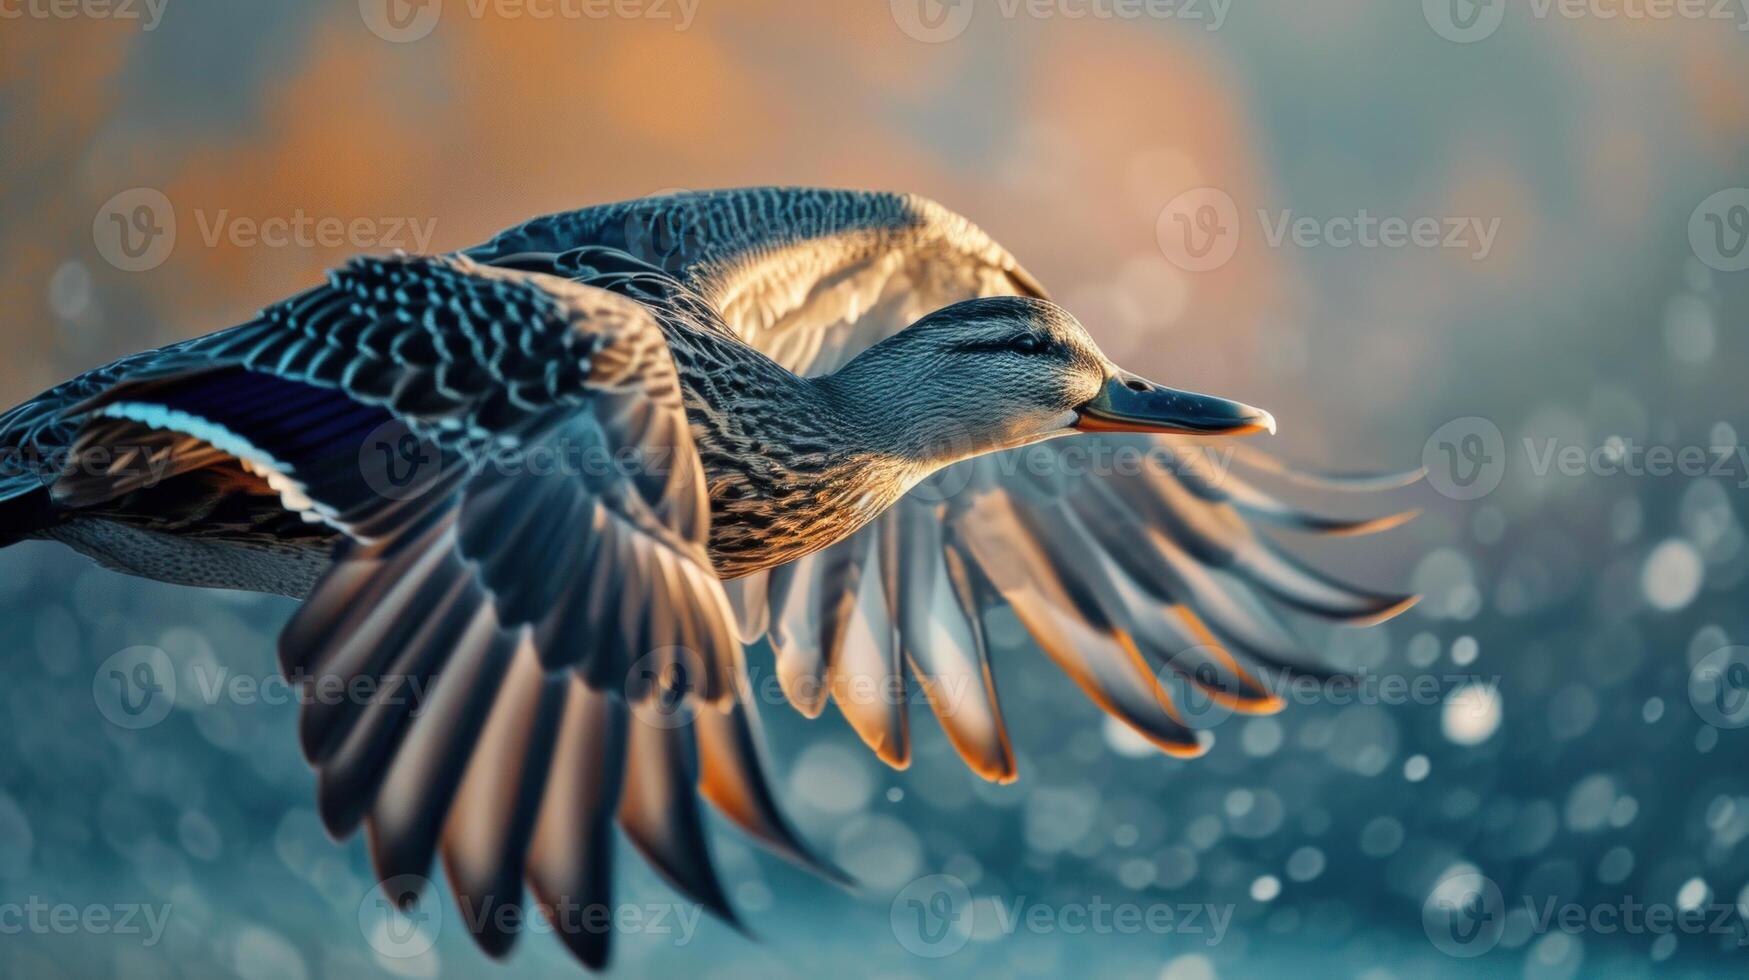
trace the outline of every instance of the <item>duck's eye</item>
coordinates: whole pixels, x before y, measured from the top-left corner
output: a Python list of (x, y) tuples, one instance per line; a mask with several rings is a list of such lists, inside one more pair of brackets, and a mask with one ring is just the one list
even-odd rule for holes
[(967, 353), (989, 354), (996, 353), (1017, 353), (1025, 355), (1035, 355), (1045, 351), (1050, 347), (1044, 339), (1036, 335), (1016, 335), (1009, 338), (994, 338), (961, 343), (954, 345), (954, 349)]

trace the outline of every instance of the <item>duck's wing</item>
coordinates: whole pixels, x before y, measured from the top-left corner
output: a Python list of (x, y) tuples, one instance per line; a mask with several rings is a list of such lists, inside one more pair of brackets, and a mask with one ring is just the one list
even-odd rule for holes
[[(503, 954), (521, 929), (524, 879), (546, 909), (584, 910), (552, 925), (588, 965), (605, 962), (613, 821), (677, 889), (733, 921), (706, 847), (699, 794), (760, 840), (801, 861), (811, 860), (777, 812), (762, 774), (758, 726), (744, 693), (734, 615), (706, 557), (708, 502), (667, 343), (648, 310), (620, 296), (550, 277), (481, 267), (463, 257), (355, 260), (321, 287), (265, 312), (256, 322), (194, 342), (82, 404), (74, 460), (166, 432), (228, 455), (278, 490), (285, 505), (340, 531), (336, 560), (282, 633), (281, 667), (302, 693), (302, 749), (319, 774), (320, 812), (330, 832), (343, 837), (364, 824), (375, 866), (399, 903), (413, 900), (438, 851), (471, 933), (490, 954)], [(74, 465), (53, 489), (71, 507), (126, 490), (127, 475)]]
[[(865, 741), (895, 767), (910, 758), (906, 698), (884, 695), (914, 676), (967, 765), (989, 780), (1010, 781), (1016, 770), (992, 676), (983, 615), (1005, 601), (1036, 641), (1098, 704), (1168, 752), (1195, 756), (1207, 747), (1174, 691), (1198, 698), (1204, 720), (1213, 712), (1278, 710), (1272, 671), (1325, 671), (1277, 612), (1282, 607), (1347, 624), (1375, 623), (1407, 607), (1410, 597), (1352, 587), (1301, 563), (1256, 528), (1265, 524), (1311, 534), (1357, 534), (1393, 526), (1409, 515), (1359, 520), (1322, 516), (1289, 504), (1195, 450), (1203, 444), (1131, 437), (1079, 437), (960, 463), (925, 483), (855, 537), (792, 565), (729, 584), (748, 635), (770, 634), (782, 686), (796, 707), (813, 716), (833, 699)], [(1044, 293), (1012, 256), (964, 218), (916, 196), (761, 188), (657, 198), (536, 220), (475, 251), (486, 261), (546, 263), (559, 272), (604, 252), (623, 252), (684, 281), (711, 303), (740, 337), (801, 374), (825, 373), (931, 310), (972, 297)], [(1324, 486), (1378, 488), (1412, 482), (1404, 478), (1361, 481), (1301, 477)], [(1141, 461), (1127, 471), (1086, 472), (1096, 459)], [(1276, 467), (1267, 457), (1245, 454), (1256, 470)]]

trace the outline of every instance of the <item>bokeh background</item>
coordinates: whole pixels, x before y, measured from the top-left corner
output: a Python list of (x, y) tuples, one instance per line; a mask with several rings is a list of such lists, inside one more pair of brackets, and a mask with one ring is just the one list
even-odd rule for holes
[[(1220, 724), (1210, 756), (1190, 763), (1161, 758), (1100, 717), (1002, 615), (991, 625), (1023, 779), (993, 788), (968, 775), (920, 708), (912, 770), (885, 771), (834, 714), (809, 724), (782, 707), (765, 712), (780, 781), (801, 829), (866, 885), (846, 894), (719, 833), (716, 849), (757, 942), (707, 920), (688, 944), (636, 934), (619, 942), (617, 974), (709, 977), (1094, 974), (1179, 980), (1260, 975), (1702, 976), (1741, 973), (1749, 903), (1749, 735), (1691, 696), (1692, 669), (1715, 650), (1747, 642), (1744, 464), (1689, 477), (1538, 471), (1525, 447), (1740, 446), (1744, 426), (1749, 272), (1733, 272), (1749, 195), (1713, 197), (1749, 182), (1749, 13), (1721, 4), (1726, 18), (1538, 14), (1538, 5), (1246, 0), (1152, 6), (920, 1), (649, 0), (613, 16), (540, 19), (451, 0), (416, 41), (384, 36), (377, 0), (169, 0), (152, 23), (85, 12), (0, 18), (0, 400), (9, 404), (110, 357), (235, 323), (347, 257), (429, 227), (433, 249), (463, 248), (531, 215), (675, 189), (777, 183), (916, 190), (971, 216), (1019, 255), (1125, 365), (1156, 378), (1269, 406), (1283, 422), (1270, 450), (1329, 469), (1409, 469), (1497, 428), (1496, 490), (1476, 498), (1436, 479), (1387, 500), (1427, 511), (1408, 528), (1305, 550), (1364, 582), (1425, 592), (1421, 607), (1375, 631), (1313, 634), (1338, 662), (1379, 676), (1438, 677), (1436, 699), (1298, 704), (1280, 716)], [(13, 931), (0, 939), (0, 971), (12, 976), (273, 977), (543, 975), (575, 969), (550, 936), (527, 936), (506, 967), (489, 964), (454, 927), (418, 958), (386, 957), (370, 943), (364, 847), (326, 841), (295, 741), (295, 706), (182, 699), (164, 722), (133, 732), (107, 722), (92, 694), (97, 667), (118, 650), (155, 645), (179, 668), (268, 677), (286, 600), (171, 588), (110, 574), (46, 543), (1, 551), (0, 903), (168, 904), (163, 938)], [(994, 902), (1064, 907), (1096, 897), (1112, 903), (1212, 903), (1232, 913), (1222, 936), (992, 929)], [(1318, 218), (1369, 215), (1498, 223), (1491, 250), (1269, 243), (1257, 211)], [(909, 881), (941, 871), (965, 882), (982, 912), (969, 943), (942, 959), (913, 956), (893, 927), (891, 900)], [(1504, 897), (1482, 957), (1442, 953), (1424, 914), (1444, 878), (1481, 873)], [(161, 191), (178, 220), (174, 247), (137, 272), (100, 244), (109, 201), (136, 187)], [(1193, 272), (1168, 242), (1175, 198), (1210, 186), (1235, 202), (1241, 230), (1230, 262)], [(1592, 910), (1634, 904), (1722, 910), (1723, 928), (1704, 932), (1539, 928), (1531, 911), (1552, 901)], [(210, 228), (300, 214), (362, 222), (378, 239), (255, 245)], [(623, 898), (666, 903), (673, 895), (627, 854)]]

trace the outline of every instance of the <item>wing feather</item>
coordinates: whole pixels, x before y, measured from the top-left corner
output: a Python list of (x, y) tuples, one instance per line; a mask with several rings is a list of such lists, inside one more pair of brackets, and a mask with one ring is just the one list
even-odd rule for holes
[(834, 702), (857, 735), (885, 762), (897, 769), (909, 766), (910, 749), (906, 679), (890, 600), (891, 578), (886, 572), (893, 560), (890, 519), (883, 517), (875, 534), (860, 534), (857, 538), (875, 547), (863, 547), (861, 566), (853, 577), (855, 587), (845, 589), (832, 609), (843, 617), (832, 622), (839, 630), (827, 635), (827, 684)]
[[(147, 431), (170, 432), (162, 446), (201, 445), (265, 474), (286, 505), (341, 532), (331, 565), (282, 634), (280, 659), (287, 676), (327, 696), (307, 698), (299, 729), (304, 752), (317, 771), (320, 814), (336, 836), (366, 825), (373, 862), (384, 879), (421, 880), (438, 854), (473, 938), (491, 956), (507, 954), (525, 924), (524, 879), (548, 908), (603, 905), (611, 898), (611, 826), (616, 822), (669, 882), (725, 920), (736, 922), (706, 846), (701, 795), (777, 852), (828, 872), (783, 819), (765, 779), (752, 717), (736, 700), (745, 684), (735, 615), (707, 557), (708, 499), (664, 333), (650, 311), (628, 298), (531, 271), (482, 267), (463, 257), (356, 260), (321, 287), (265, 312), (257, 321), (162, 354), (144, 369), (86, 396), (76, 411), (88, 420), (71, 438), (76, 454)], [(584, 922), (559, 922), (564, 943), (588, 966), (605, 963), (610, 939)], [(130, 491), (120, 480), (68, 474), (55, 489), (67, 500), (105, 500)], [(628, 719), (670, 699), (703, 713), (699, 724), (658, 730)], [(401, 463), (418, 461), (427, 479), (403, 485), (395, 480)], [(629, 467), (566, 466), (596, 458), (643, 463)], [(422, 890), (398, 886), (392, 899), (406, 905)]]
[[(539, 902), (552, 913), (551, 925), (584, 966), (601, 970), (607, 963), (611, 933), (598, 918), (598, 911), (612, 908), (612, 826), (622, 790), (625, 768), (627, 711), (623, 702), (591, 688), (578, 677), (570, 679), (544, 798), (528, 852), (528, 884)], [(572, 921), (563, 910), (575, 908), (581, 915)]]
[(967, 765), (984, 778), (997, 782), (1012, 782), (1018, 773), (1000, 707), (981, 621), (979, 603), (963, 553), (944, 540), (951, 533), (937, 510), (915, 502), (902, 502), (895, 510), (901, 523), (899, 625), (905, 657), (951, 743)]

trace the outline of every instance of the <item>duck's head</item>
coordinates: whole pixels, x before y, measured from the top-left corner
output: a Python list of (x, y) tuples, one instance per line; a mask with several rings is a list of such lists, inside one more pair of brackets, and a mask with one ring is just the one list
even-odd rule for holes
[(1230, 435), (1276, 428), (1270, 413), (1235, 401), (1173, 389), (1131, 374), (1110, 361), (1074, 316), (1051, 302), (1034, 298), (1000, 297), (967, 301), (937, 310), (859, 355), (838, 374), (842, 390), (860, 403), (863, 415), (878, 418), (889, 431), (904, 432), (904, 453), (918, 461), (935, 465), (1078, 432), (1116, 432)]

